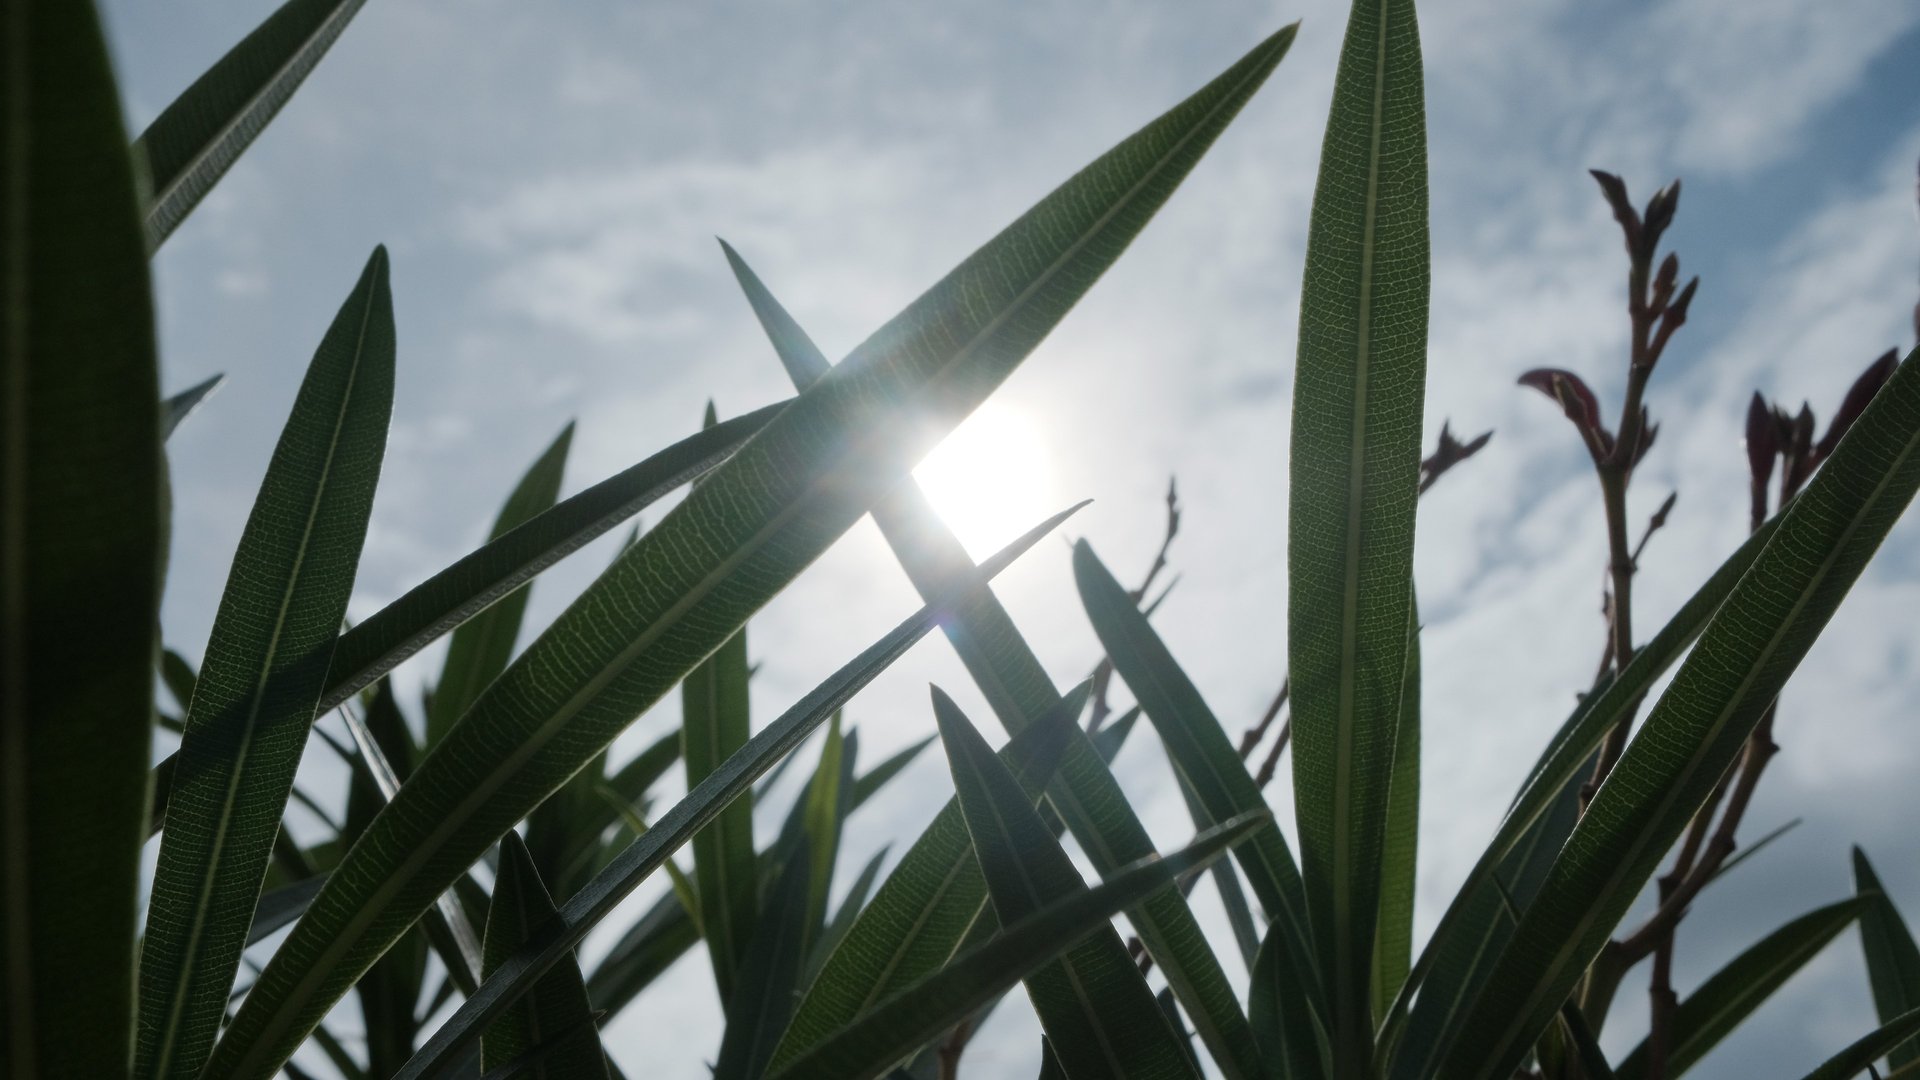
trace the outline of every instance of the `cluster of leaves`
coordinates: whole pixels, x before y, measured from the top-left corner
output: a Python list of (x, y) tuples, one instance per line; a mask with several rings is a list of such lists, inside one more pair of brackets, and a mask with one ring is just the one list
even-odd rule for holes
[[(1288, 688), (1237, 748), (1128, 591), (1081, 540), (1072, 570), (1106, 656), (1093, 681), (1061, 692), (986, 584), (1071, 510), (976, 566), (909, 478), (909, 466), (1002, 382), (1125, 249), (1282, 59), (1295, 33), (1286, 27), (1049, 195), (833, 365), (735, 251), (724, 251), (798, 395), (704, 430), (562, 500), (569, 428), (515, 486), (486, 543), (356, 626), (342, 627), (385, 450), (397, 358), (387, 253), (376, 249), (316, 350), (255, 499), (198, 672), (158, 639), (170, 523), (164, 440), (213, 386), (160, 399), (147, 261), (278, 110), (355, 15), (360, 0), (290, 0), (129, 143), (94, 8), (72, 0), (0, 0), (4, 93), (0, 487), (0, 971), (8, 1000), (0, 1047), (8, 1077), (263, 1078), (317, 1067), (357, 1077), (619, 1075), (597, 1028), (701, 943), (727, 1014), (713, 1072), (727, 1079), (953, 1076), (968, 1032), (1013, 985), (1023, 984), (1045, 1031), (1043, 1076), (1197, 1077), (1203, 1054), (1229, 1078), (1610, 1076), (1583, 993), (1627, 907), (1714, 791), (1920, 482), (1920, 365), (1886, 363), (1817, 446), (1797, 421), (1764, 423), (1795, 482), (1746, 542), (1645, 645), (1630, 633), (1618, 559), (1607, 669), (1529, 773), (1505, 821), (1417, 958), (1411, 935), (1419, 779), (1419, 629), (1411, 562), (1416, 498), (1488, 437), (1420, 453), (1429, 267), (1421, 65), (1413, 0), (1356, 0), (1343, 47), (1309, 235), (1293, 425)], [(925, 743), (862, 771), (842, 706), (937, 625), (1011, 738), (998, 752), (938, 689), (931, 708), (957, 794), (882, 878), (885, 851), (835, 890), (842, 827)], [(755, 733), (746, 620), (869, 512), (926, 604)], [(1677, 1006), (1664, 1075), (1677, 1074), (1843, 927), (1860, 921), (1882, 1027), (1815, 1074), (1846, 1077), (1886, 1055), (1903, 1070), (1920, 1054), (1920, 953), (1861, 855), (1857, 897), (1787, 924)], [(1186, 848), (1159, 854), (1107, 765), (1143, 715), (1168, 753), (1198, 832)], [(547, 627), (518, 648), (532, 578), (684, 486), (688, 492)], [(1649, 266), (1678, 187), (1623, 220), (1636, 273), (1636, 371), (1649, 371), (1694, 291)], [(1607, 484), (1618, 490), (1653, 438), (1636, 390), (1615, 434), (1575, 376), (1536, 379), (1577, 421)], [(1202, 868), (1218, 885), (1253, 983), (1240, 995), (1186, 901)], [(799, 746), (824, 727), (818, 760), (777, 835), (757, 842), (753, 814)], [(573, 950), (656, 871), (672, 885), (586, 973)], [(682, 724), (628, 762), (608, 760), (615, 737), (678, 688)], [(394, 692), (393, 669), (451, 633), (440, 677), (416, 710)], [(295, 772), (314, 738), (347, 767), (344, 800), (301, 790)], [(1292, 748), (1298, 859), (1261, 793), (1286, 745)], [(351, 993), (364, 1020), (358, 1053), (327, 1021)], [(656, 816), (652, 791), (677, 765), (688, 790)], [(329, 834), (303, 844), (282, 823), (301, 805)], [(1117, 676), (1138, 707), (1105, 724), (1106, 687)], [(1679, 666), (1631, 742), (1627, 725), (1653, 683)], [(1288, 702), (1292, 712), (1257, 774), (1250, 755)], [(150, 768), (155, 726), (178, 734), (178, 753)], [(141, 850), (160, 838), (143, 921)], [(1086, 882), (1062, 843), (1068, 833), (1101, 878)]]

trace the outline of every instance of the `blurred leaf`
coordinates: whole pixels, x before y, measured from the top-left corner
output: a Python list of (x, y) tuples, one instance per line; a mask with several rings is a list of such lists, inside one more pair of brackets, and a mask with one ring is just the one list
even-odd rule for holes
[(687, 438), (570, 497), (503, 536), (469, 553), (342, 635), (320, 708), (323, 713), (342, 703), (441, 636), (500, 601), (547, 568), (727, 458), (790, 403), (780, 402), (729, 420)]
[[(454, 630), (426, 720), (425, 747), (433, 748), (484, 689), (509, 664), (532, 586), (529, 580)], [(570, 421), (522, 477), (496, 518), (488, 541), (494, 541), (554, 506), (560, 489), (574, 428)]]
[(1423, 74), (1414, 0), (1353, 0), (1338, 67), (1310, 220), (1301, 297), (1288, 487), (1288, 662), (1293, 693), (1291, 749), (1301, 868), (1324, 992), (1335, 1075), (1360, 1077), (1369, 1067), (1374, 1032), (1370, 983), (1382, 896), (1382, 866), (1407, 646), (1426, 358), (1430, 263)]
[[(773, 1069), (781, 1068), (885, 999), (944, 966), (971, 932), (997, 925), (957, 795), (934, 818), (890, 874), (808, 988), (773, 1059)], [(1054, 714), (1030, 725), (1001, 749), (1001, 757), (1029, 795), (1037, 798), (1057, 766), (1087, 693), (1083, 684)]]
[(1915, 1009), (1885, 1023), (1879, 1028), (1851, 1044), (1807, 1075), (1803, 1080), (1848, 1080), (1867, 1070), (1873, 1062), (1885, 1056), (1894, 1048), (1920, 1032), (1920, 1009)]
[(1121, 869), (1099, 885), (1053, 903), (877, 1005), (775, 1073), (776, 1080), (870, 1080), (1034, 970), (1046, 964), (1087, 934), (1109, 925), (1111, 916), (1154, 890), (1168, 887), (1183, 873), (1200, 867), (1242, 836), (1253, 820), (1233, 821), (1198, 836), (1187, 848), (1163, 858), (1156, 856)]
[(1411, 962), (1416, 889), (1417, 852), (1420, 802), (1421, 672), (1417, 602), (1411, 604), (1403, 687), (1395, 742), (1386, 827), (1381, 852), (1381, 907), (1371, 980), (1374, 1017), (1385, 1017), (1407, 975)]
[(759, 1080), (792, 1013), (809, 929), (809, 897), (814, 862), (811, 857), (811, 837), (803, 835), (769, 896), (769, 902), (744, 950), (734, 994), (726, 1003), (727, 1020), (714, 1073), (715, 1080)]
[[(733, 1000), (734, 978), (759, 918), (759, 887), (753, 831), (753, 796), (750, 790), (731, 803), (692, 839), (694, 871), (700, 906), (699, 919), (722, 1003)], [(747, 743), (751, 735), (746, 632), (733, 635), (681, 683), (683, 756), (688, 790), (693, 789)]]
[(928, 746), (933, 742), (936, 736), (928, 736), (899, 751), (857, 778), (854, 787), (853, 796), (854, 806), (864, 803), (902, 771)]
[[(1584, 1015), (1573, 1001), (1563, 1003), (1560, 1013), (1561, 1023), (1572, 1045), (1586, 1080), (1616, 1080), (1616, 1074), (1610, 1067), (1593, 1031)], [(1681, 1068), (1676, 1063), (1670, 1076), (1678, 1076)]]
[[(451, 931), (430, 935), (425, 922), (411, 930), (365, 974), (355, 987), (363, 1018), (369, 1073), (379, 1077), (391, 1076), (413, 1052), (420, 1027), (414, 1011), (425, 979), (429, 936), (442, 948), (442, 959), (452, 971), (465, 976), (459, 981), (469, 989), (476, 983), (480, 965), (480, 937), (469, 928), (471, 957), (461, 950)], [(341, 842), (350, 847), (412, 769), (417, 752), (389, 679), (383, 679), (364, 697), (365, 720), (349, 719), (350, 734), (362, 749), (353, 762)]]
[[(1084, 937), (1053, 962), (1026, 975), (1027, 990), (1052, 1047), (1070, 1074), (1121, 1077), (1184, 1077), (1197, 1076), (1117, 932), (1110, 925)], [(1009, 926), (1085, 889), (1086, 885), (1013, 776), (950, 699), (936, 688), (933, 692), (934, 711), (964, 816), (999, 924)]]
[[(592, 1027), (592, 1010), (578, 965), (569, 954), (559, 959), (516, 1005), (507, 1009), (487, 1027), (481, 1039), (481, 1068), (493, 1069), (580, 1027)], [(556, 912), (519, 834), (510, 831), (502, 837), (500, 867), (486, 924), (483, 974), (490, 977), (534, 937), (539, 928), (551, 921)], [(570, 1040), (540, 1062), (530, 1075), (557, 1080), (583, 1080), (608, 1076), (604, 1053), (597, 1039)]]
[(0, 980), (6, 1001), (0, 1026), (0, 1073), (18, 1076), (109, 1076), (126, 1071), (133, 1023), (136, 919), (154, 713), (153, 677), (161, 579), (164, 509), (153, 313), (117, 90), (93, 3), (11, 0), (0, 33), (0, 98), (7, 110), (0, 150), (0, 294), (0, 536), (0, 820)]
[[(806, 905), (803, 940), (809, 947), (817, 929), (824, 927), (829, 896), (843, 822), (851, 807), (852, 787), (851, 773), (857, 754), (857, 734), (842, 736), (840, 712), (830, 719), (818, 764), (805, 792), (802, 822), (806, 844), (804, 852), (813, 862)], [(803, 852), (796, 851), (791, 857), (800, 858)]]
[(1809, 485), (1790, 502), (1773, 537), (1717, 614), (1582, 817), (1459, 1033), (1446, 1073), (1461, 1076), (1505, 1076), (1599, 950), (1663, 855), (1730, 765), (1761, 716), (1818, 635), (1920, 484), (1920, 365), (1909, 360), (1892, 377)]
[(325, 874), (318, 875), (264, 892), (256, 907), (245, 944), (249, 947), (263, 940), (300, 917), (325, 881)]
[[(1857, 917), (1865, 904), (1859, 899), (1849, 899), (1813, 911), (1780, 927), (1713, 974), (1679, 1005), (1671, 1021), (1665, 1077), (1677, 1078), (1691, 1068)], [(1638, 1080), (1647, 1075), (1650, 1050), (1644, 1039), (1614, 1071), (1618, 1080)]]
[[(681, 800), (562, 907), (558, 917), (523, 950), (500, 967), (437, 1032), (399, 1075), (400, 1080), (416, 1080), (447, 1064), (460, 1047), (527, 989), (548, 967), (573, 948), (616, 905), (777, 760), (797, 747), (816, 727), (921, 638), (951, 602), (940, 602), (923, 608), (830, 677), (755, 736), (749, 743)], [(985, 564), (980, 573), (992, 577), (1065, 519), (1070, 510), (1038, 526)]]
[(133, 157), (143, 162), (152, 193), (145, 214), (146, 247), (156, 250), (262, 131), (322, 58), (365, 0), (288, 0), (167, 107), (133, 144)]
[[(1861, 902), (1860, 919), (1861, 939), (1877, 1014), (1883, 1024), (1920, 1007), (1920, 952), (1909, 930), (1864, 852), (1856, 846), (1851, 853), (1856, 890)], [(1920, 1039), (1901, 1043), (1888, 1052), (1889, 1064), (1899, 1070), (1920, 1059)]]
[[(1188, 1009), (1205, 1041), (1232, 1080), (1252, 1080), (1259, 1072), (1251, 1034), (1234, 992), (1182, 895), (1171, 889), (1148, 900), (1128, 916)], [(1008, 732), (1016, 735), (1062, 700), (1046, 671), (990, 589), (967, 596), (944, 627), (950, 643)], [(1101, 873), (1154, 852), (1152, 842), (1103, 762), (1110, 759), (1081, 736), (1074, 737), (1051, 800)], [(922, 598), (930, 600), (973, 567), (970, 556), (914, 482), (908, 481), (873, 508), (874, 519)], [(824, 372), (824, 357), (738, 254), (722, 241), (722, 246), (742, 287), (795, 385), (803, 389)], [(1289, 26), (1271, 42), (1283, 53), (1295, 29)]]
[(615, 1015), (630, 1003), (663, 972), (700, 941), (698, 926), (675, 891), (669, 891), (630, 927), (595, 969), (589, 980), (590, 997), (597, 1007)]
[(161, 405), (160, 435), (163, 441), (167, 440), (178, 427), (225, 379), (225, 374), (216, 374), (199, 383), (164, 400)]
[(207, 1059), (240, 958), (268, 859), (314, 715), (354, 580), (383, 456), (392, 401), (395, 343), (387, 255), (377, 248), (315, 353), (248, 519), (211, 635), (174, 770), (168, 825), (160, 846), (141, 961), (141, 1017), (134, 1075), (145, 1078), (194, 1076)]
[(1127, 246), (1269, 73), (1287, 42), (1284, 34), (1265, 41), (1216, 80), (1079, 172), (905, 309), (699, 485), (561, 615), (481, 697), (342, 864), (332, 883), (357, 882), (363, 892), (313, 907), (269, 965), (228, 1028), (206, 1080), (267, 1080), (352, 982), (470, 861), (597, 753), (910, 474), (911, 466), (1007, 378)]

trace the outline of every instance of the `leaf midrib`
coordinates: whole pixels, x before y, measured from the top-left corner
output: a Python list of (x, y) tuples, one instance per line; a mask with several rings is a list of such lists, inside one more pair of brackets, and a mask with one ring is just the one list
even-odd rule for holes
[[(303, 42), (245, 102), (203, 145), (176, 174), (172, 180), (153, 192), (143, 222), (150, 251), (158, 248), (187, 215), (173, 204), (188, 180), (202, 175), (217, 148), (224, 148), (235, 132), (255, 117), (262, 102), (276, 95), (279, 87), (288, 72), (304, 65), (309, 73), (318, 62), (318, 57), (307, 63), (308, 55), (328, 49), (365, 0), (343, 0)], [(280, 99), (281, 107), (292, 96), (290, 91)], [(148, 133), (144, 132), (136, 144), (143, 144)]]
[[(1826, 548), (1817, 573), (1812, 575), (1753, 662), (1749, 664), (1736, 693), (1730, 696), (1699, 745), (1703, 748), (1711, 745), (1750, 691), (1752, 685), (1820, 585), (1824, 583), (1862, 521), (1875, 508), (1901, 466), (1920, 443), (1920, 432), (1915, 432), (1881, 474), (1869, 496), (1862, 501), (1835, 542)], [(1590, 908), (1569, 933), (1524, 998), (1522, 1008), (1511, 1011), (1512, 1020), (1495, 1043), (1504, 1050), (1529, 1023), (1529, 1018), (1539, 1005), (1543, 987), (1558, 979), (1558, 973), (1581, 944), (1598, 912)], [(1701, 754), (1697, 752), (1664, 792), (1651, 819), (1657, 821), (1664, 817), (1698, 766)], [(1615, 891), (1647, 841), (1648, 830), (1642, 830), (1623, 857), (1616, 862), (1600, 893), (1604, 895)]]
[[(321, 950), (250, 1043), (233, 1071), (243, 1075), (290, 1024), (289, 1009), (310, 997), (312, 988), (332, 973), (342, 949), (358, 942), (365, 928), (397, 889), (417, 875), (417, 868), (438, 852), (472, 808), (490, 799), (500, 783), (546, 743), (662, 634), (702, 600), (742, 562), (759, 551), (823, 491), (835, 487), (837, 469), (822, 469), (798, 497), (781, 507), (766, 524), (711, 571), (591, 679), (496, 768), (470, 789), (469, 794), (400, 862), (399, 871), (388, 875), (342, 929)], [(952, 372), (1054, 278), (1216, 116), (1241, 97), (1246, 86), (1263, 78), (1267, 66), (1256, 63), (1195, 122), (1041, 274), (943, 363), (918, 392), (921, 398), (933, 398)], [(841, 462), (856, 455), (842, 451)], [(864, 441), (880, 442), (877, 433)]]
[(1348, 1010), (1340, 1004), (1352, 997), (1353, 969), (1347, 958), (1356, 951), (1353, 908), (1352, 855), (1353, 836), (1352, 778), (1356, 739), (1359, 591), (1367, 448), (1368, 392), (1371, 362), (1371, 310), (1385, 88), (1389, 2), (1382, 0), (1377, 9), (1379, 17), (1361, 247), (1347, 509), (1341, 626), (1341, 648), (1337, 706), (1331, 865), (1334, 947), (1335, 1017), (1347, 1017)]
[(187, 1003), (187, 990), (197, 966), (199, 940), (204, 928), (209, 898), (216, 884), (239, 789), (246, 772), (250, 747), (292, 599), (301, 577), (305, 557), (331, 477), (331, 471), (348, 414), (352, 411), (357, 377), (365, 355), (366, 339), (385, 267), (376, 270), (377, 278), (370, 278), (342, 397), (300, 538), (253, 689), (238, 745), (233, 756), (230, 777), (211, 839), (211, 848), (196, 901), (192, 907), (181, 967), (163, 1024), (155, 1059), (153, 1080), (165, 1080), (171, 1070), (172, 1049)]

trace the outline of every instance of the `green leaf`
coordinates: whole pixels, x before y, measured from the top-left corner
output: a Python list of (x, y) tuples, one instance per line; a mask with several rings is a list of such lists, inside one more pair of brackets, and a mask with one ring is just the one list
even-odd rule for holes
[[(708, 776), (564, 905), (536, 940), (497, 970), (434, 1035), (396, 1080), (416, 1080), (446, 1065), (456, 1051), (582, 938), (626, 896), (779, 759), (792, 751), (823, 721), (927, 633), (940, 613), (951, 608), (951, 600), (926, 606), (832, 675), (759, 733), (718, 771)], [(1068, 516), (1070, 510), (1038, 526), (983, 565), (982, 575), (997, 574)]]
[(1387, 822), (1381, 854), (1381, 908), (1375, 944), (1371, 984), (1374, 1017), (1385, 1017), (1410, 970), (1415, 906), (1420, 789), (1421, 675), (1417, 602), (1409, 606), (1411, 619), (1389, 793)]
[(1311, 970), (1281, 926), (1270, 927), (1252, 968), (1249, 996), (1249, 1018), (1269, 1077), (1287, 1080), (1321, 1080), (1330, 1075), (1325, 1046), (1304, 980)]
[(1406, 656), (1425, 373), (1429, 283), (1428, 199), (1421, 55), (1414, 0), (1354, 0), (1338, 67), (1309, 226), (1293, 401), (1289, 488), (1288, 660), (1293, 691), (1292, 756), (1301, 867), (1327, 1001), (1336, 1075), (1362, 1076), (1371, 1057), (1373, 941), (1382, 898), (1381, 869)]
[(320, 874), (263, 893), (256, 907), (245, 944), (249, 947), (263, 940), (300, 917), (325, 881), (325, 874)]
[(541, 572), (731, 455), (790, 404), (780, 402), (726, 421), (683, 440), (582, 491), (460, 559), (342, 635), (319, 711), (336, 707), (438, 638), (510, 595)]
[(222, 1016), (267, 863), (320, 696), (353, 582), (383, 458), (392, 400), (395, 341), (386, 250), (377, 248), (315, 353), (243, 533), (205, 656), (175, 767), (167, 828), (160, 847), (141, 962), (141, 1021), (135, 1075), (146, 1080), (194, 1076), (205, 1062)]
[[(943, 967), (970, 934), (997, 925), (957, 794), (934, 818), (891, 873), (806, 992), (772, 1061), (778, 1070), (885, 999)], [(1052, 713), (1018, 733), (1001, 752), (1002, 759), (1029, 796), (1038, 797), (1058, 765), (1088, 694), (1083, 684)]]
[(165, 399), (161, 404), (162, 413), (160, 431), (162, 440), (167, 440), (178, 427), (225, 379), (225, 374), (216, 374), (189, 388)]
[(656, 978), (700, 941), (699, 928), (675, 891), (669, 891), (632, 926), (596, 968), (589, 979), (590, 999), (612, 1016), (624, 1008)]
[(1084, 936), (1110, 924), (1111, 916), (1153, 891), (1171, 886), (1182, 873), (1203, 867), (1256, 822), (1252, 819), (1232, 821), (1198, 836), (1188, 847), (1165, 857), (1153, 857), (1123, 868), (1100, 884), (1053, 903), (887, 999), (771, 1075), (777, 1080), (870, 1080), (1034, 970), (1050, 962)]
[(864, 803), (901, 772), (928, 746), (933, 742), (936, 736), (928, 736), (897, 752), (857, 778), (854, 785), (853, 800), (855, 806)]
[(1451, 1076), (1505, 1076), (1590, 962), (1660, 860), (1738, 754), (1754, 726), (1832, 615), (1920, 484), (1920, 365), (1908, 362), (1895, 371), (1805, 490), (1790, 503), (1770, 541), (1711, 622), (1580, 821), (1461, 1029), (1445, 1074)]
[[(1810, 912), (1777, 929), (1713, 974), (1679, 1005), (1672, 1018), (1665, 1076), (1678, 1077), (1693, 1066), (1856, 918), (1866, 905), (1862, 899), (1848, 899)], [(1638, 1080), (1647, 1075), (1650, 1050), (1645, 1040), (1614, 1071), (1618, 1080)]]
[(911, 466), (1018, 366), (1137, 234), (1277, 62), (1284, 36), (1263, 44), (1201, 91), (1110, 151), (1059, 188), (888, 323), (696, 488), (561, 615), (477, 701), (345, 861), (333, 882), (354, 881), (363, 894), (315, 905), (276, 956), (227, 1029), (207, 1080), (266, 1080), (358, 975), (483, 849), (607, 745), (640, 712), (658, 700), (910, 473)]
[(1421, 995), (1410, 1013), (1390, 1012), (1389, 1017), (1405, 1017), (1404, 1041), (1389, 1039), (1390, 1032), (1382, 1032), (1381, 1050), (1390, 1053), (1390, 1070), (1382, 1069), (1395, 1080), (1430, 1080), (1472, 995), (1489, 976), (1514, 927), (1513, 908), (1525, 909), (1537, 894), (1552, 863), (1579, 815), (1582, 778), (1591, 771), (1591, 757), (1585, 772), (1568, 778), (1546, 813), (1535, 819), (1517, 844), (1500, 858), (1492, 875), (1471, 886), (1472, 892), (1456, 899), (1457, 917), (1446, 939), (1430, 946), (1421, 960), (1433, 959), (1430, 973), (1420, 982)]
[[(1566, 792), (1592, 771), (1594, 756), (1606, 734), (1635, 709), (1656, 680), (1688, 650), (1775, 533), (1780, 519), (1776, 517), (1750, 536), (1715, 571), (1651, 640), (1637, 650), (1624, 672), (1604, 681), (1578, 703), (1535, 765), (1491, 841), (1467, 875), (1416, 960), (1382, 1027), (1381, 1054), (1395, 1057), (1413, 992), (1422, 986), (1430, 968), (1442, 954), (1462, 949), (1467, 956), (1478, 956), (1485, 945), (1486, 913), (1498, 908), (1498, 895), (1490, 889), (1496, 871), (1511, 852), (1539, 838), (1535, 825), (1569, 797)], [(1504, 869), (1501, 878), (1511, 886), (1516, 879)], [(1449, 1038), (1456, 1024), (1441, 1025)], [(1457, 938), (1462, 936), (1472, 943), (1463, 946)], [(1415, 1073), (1423, 1079), (1431, 1072)], [(1558, 840), (1549, 849), (1558, 851)]]
[[(530, 581), (506, 595), (454, 631), (426, 720), (426, 748), (434, 747), (484, 689), (509, 664), (532, 587)], [(574, 428), (570, 421), (522, 477), (496, 518), (488, 541), (494, 541), (554, 506), (560, 489)]]
[(0, 97), (8, 114), (0, 147), (0, 295), (0, 640), (0, 928), (0, 978), (7, 1004), (0, 1025), (0, 1072), (12, 1076), (102, 1077), (125, 1072), (133, 1023), (136, 919), (154, 713), (153, 686), (164, 512), (153, 316), (118, 94), (93, 3), (13, 0), (0, 17)]
[[(1205, 1042), (1232, 1080), (1251, 1080), (1260, 1072), (1251, 1034), (1232, 988), (1181, 894), (1171, 889), (1144, 902), (1128, 917), (1192, 1016)], [(1033, 720), (1059, 705), (1061, 698), (1047, 672), (990, 589), (967, 596), (944, 627), (950, 643), (1008, 732), (1017, 735)], [(1101, 874), (1154, 852), (1151, 840), (1104, 763), (1111, 758), (1083, 736), (1075, 735), (1051, 801)], [(908, 481), (873, 508), (874, 519), (922, 598), (929, 600), (973, 567), (969, 555), (914, 482)], [(821, 375), (824, 359), (812, 342), (736, 252), (722, 241), (731, 266), (796, 387), (805, 388)], [(1294, 33), (1289, 26), (1271, 42), (1283, 53)]]
[[(1051, 1044), (1070, 1074), (1119, 1077), (1189, 1077), (1197, 1075), (1117, 932), (1110, 925), (1082, 938), (1057, 960), (1025, 976), (1028, 992)], [(1010, 926), (1085, 888), (1085, 883), (1016, 780), (952, 701), (935, 687), (932, 702), (963, 814), (1000, 925)]]
[[(1616, 1080), (1616, 1074), (1611, 1068), (1586, 1017), (1571, 999), (1561, 1006), (1560, 1020), (1587, 1080)], [(1681, 1068), (1675, 1065), (1672, 1075), (1677, 1076)]]
[[(824, 927), (829, 896), (843, 822), (851, 807), (852, 785), (851, 773), (857, 756), (857, 732), (843, 738), (840, 713), (836, 713), (830, 720), (819, 760), (805, 792), (801, 821), (806, 856), (813, 862), (805, 906), (803, 944), (810, 947), (817, 930)], [(789, 857), (798, 859), (803, 853), (796, 851)]]
[[(750, 791), (734, 801), (692, 839), (695, 875), (700, 906), (700, 923), (722, 1002), (733, 1000), (733, 981), (759, 917), (759, 884), (753, 828), (753, 797)], [(750, 739), (747, 642), (745, 630), (734, 635), (682, 682), (682, 754), (689, 791), (723, 764)]]
[[(1909, 930), (1864, 852), (1856, 846), (1851, 853), (1856, 892), (1862, 903), (1860, 914), (1861, 940), (1878, 1017), (1884, 1023), (1920, 1007), (1920, 952)], [(1899, 1070), (1920, 1059), (1920, 1039), (1896, 1045), (1888, 1054), (1890, 1066)]]
[(733, 995), (726, 1003), (727, 1021), (714, 1071), (715, 1080), (760, 1080), (792, 1012), (809, 930), (809, 897), (814, 861), (811, 857), (811, 837), (802, 834), (770, 894), (768, 907), (745, 947)]
[[(1132, 598), (1104, 566), (1084, 539), (1075, 544), (1073, 560), (1076, 581), (1087, 614), (1118, 675), (1127, 683), (1160, 736), (1175, 767), (1189, 784), (1213, 822), (1265, 807), (1266, 802), (1226, 732)], [(1254, 831), (1249, 843), (1234, 853), (1267, 915), (1289, 935), (1288, 952), (1305, 965), (1302, 986), (1317, 1015), (1324, 1017), (1312, 955), (1300, 876), (1284, 837), (1272, 822)]]
[(1920, 1009), (1915, 1009), (1890, 1020), (1874, 1031), (1854, 1042), (1807, 1075), (1803, 1080), (1849, 1080), (1867, 1069), (1873, 1063), (1920, 1031)]
[(833, 918), (825, 925), (819, 939), (811, 945), (808, 967), (799, 986), (804, 987), (811, 984), (826, 960), (846, 936), (861, 912), (876, 882), (888, 851), (884, 845), (864, 866), (843, 898)]
[(365, 0), (288, 0), (170, 104), (133, 144), (133, 157), (143, 161), (152, 192), (145, 213), (146, 247), (156, 250), (264, 129), (321, 59), (362, 5)]
[[(559, 959), (517, 1005), (507, 1010), (487, 1028), (481, 1039), (481, 1068), (493, 1069), (584, 1025), (592, 1027), (592, 1010), (580, 970), (570, 953)], [(502, 837), (500, 865), (486, 924), (483, 973), (489, 977), (519, 951), (556, 912), (519, 834), (510, 831)], [(608, 1075), (604, 1053), (597, 1039), (570, 1040), (529, 1072), (543, 1080), (581, 1080)]]

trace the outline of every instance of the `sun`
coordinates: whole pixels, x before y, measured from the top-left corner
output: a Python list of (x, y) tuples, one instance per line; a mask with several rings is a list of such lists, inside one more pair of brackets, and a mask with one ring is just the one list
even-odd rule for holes
[(935, 507), (975, 560), (985, 557), (1056, 510), (1049, 448), (1042, 428), (1016, 407), (989, 402), (978, 408), (922, 462), (913, 474)]

